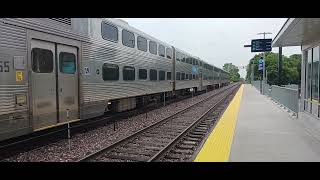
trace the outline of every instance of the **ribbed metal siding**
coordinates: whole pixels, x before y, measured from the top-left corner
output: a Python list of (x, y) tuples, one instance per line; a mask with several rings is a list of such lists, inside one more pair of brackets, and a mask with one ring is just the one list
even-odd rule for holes
[(0, 23), (0, 48), (4, 48), (8, 49), (17, 50), (21, 51), (26, 52), (27, 47), (26, 44), (26, 31), (25, 29), (6, 24)]
[(21, 107), (16, 107), (15, 102), (15, 94), (20, 93), (27, 94), (28, 86), (26, 85), (0, 85), (0, 115), (5, 114), (11, 113), (15, 113), (18, 111), (27, 111), (27, 106)]
[[(148, 70), (153, 69), (168, 71), (172, 72), (172, 60), (151, 55), (135, 49), (116, 45), (115, 43), (109, 42), (101, 42), (95, 41), (91, 43), (84, 43), (82, 47), (82, 59), (81, 70), (86, 66), (99, 69), (101, 73), (99, 75), (95, 75), (96, 69), (92, 69), (91, 75), (82, 77), (83, 81), (83, 95), (84, 103), (107, 100), (117, 99), (155, 93), (172, 90), (172, 85), (167, 81), (138, 80), (138, 69), (143, 68)], [(102, 63), (110, 63), (120, 65), (119, 73), (120, 72), (119, 81), (104, 81), (102, 78)], [(134, 66), (136, 70), (136, 81), (122, 81), (122, 70), (121, 65)]]
[(71, 26), (71, 18), (48, 18), (50, 19), (58, 22), (63, 24)]

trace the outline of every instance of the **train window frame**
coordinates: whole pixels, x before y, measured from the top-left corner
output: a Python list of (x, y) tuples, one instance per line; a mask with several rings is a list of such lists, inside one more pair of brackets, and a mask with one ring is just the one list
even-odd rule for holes
[[(148, 76), (147, 71), (148, 73), (147, 69), (145, 69), (139, 68), (138, 71), (138, 79), (141, 80), (147, 80)], [(143, 77), (142, 79), (140, 75), (141, 74), (141, 70), (145, 71), (145, 78)]]
[(183, 80), (187, 79), (185, 77), (185, 73), (183, 71), (180, 76), (181, 81), (182, 80)]
[[(75, 74), (77, 70), (76, 57), (77, 56), (73, 53), (67, 52), (63, 52), (63, 51), (59, 53), (59, 69), (60, 73), (67, 74)], [(61, 57), (63, 54), (70, 55), (74, 56), (73, 57), (73, 63), (74, 67), (72, 68), (74, 68), (72, 72), (65, 72), (62, 65), (63, 65), (62, 59), (63, 60), (65, 60)]]
[[(102, 39), (110, 41), (116, 43), (119, 41), (119, 31), (118, 27), (114, 25), (104, 21), (102, 21), (101, 26), (101, 35)], [(104, 25), (106, 25), (112, 27), (116, 29), (116, 38), (117, 36), (116, 40), (114, 39), (108, 38), (103, 35), (105, 35), (104, 31), (105, 33), (104, 29)]]
[(180, 61), (181, 55), (181, 53), (177, 51), (176, 52), (176, 60), (179, 61)]
[[(149, 42), (149, 48), (148, 48), (150, 53), (156, 55), (158, 54), (158, 46), (156, 42), (155, 41), (151, 41), (151, 39)], [(154, 47), (150, 45), (151, 44), (153, 44), (154, 42), (155, 47), (155, 51), (151, 51), (152, 48), (150, 47)]]
[[(166, 53), (166, 58), (168, 59), (172, 59), (173, 53), (172, 48), (168, 48), (167, 46), (166, 50), (165, 55)], [(169, 55), (171, 56), (168, 56), (168, 49), (171, 53)]]
[[(55, 68), (54, 63), (53, 53), (52, 51), (48, 49), (38, 48), (33, 48), (31, 51), (31, 59), (32, 71), (36, 73), (52, 73), (54, 70), (54, 66)], [(40, 65), (41, 64), (37, 63), (39, 65), (37, 66), (33, 66), (35, 65), (34, 62), (35, 55), (37, 55), (37, 53), (40, 53), (40, 52), (35, 53), (37, 52), (35, 51), (38, 50), (42, 51), (41, 53), (43, 53), (45, 52), (43, 51), (49, 52), (50, 52), (51, 65), (50, 66), (50, 72), (48, 67), (48, 69), (46, 69), (43, 70), (42, 68), (40, 71)], [(36, 67), (37, 69), (37, 70), (35, 69)], [(42, 55), (44, 54), (40, 54)], [(40, 61), (36, 61), (38, 62)]]
[[(155, 69), (150, 69), (149, 72), (149, 80), (152, 81), (157, 81), (158, 79), (158, 71)], [(154, 76), (154, 74), (156, 78), (155, 79), (153, 78)]]
[[(148, 48), (148, 40), (142, 36), (139, 36), (138, 34), (137, 39), (137, 46), (138, 50), (140, 50), (146, 52), (147, 52)], [(144, 40), (143, 41), (144, 43), (145, 41), (145, 46), (140, 47), (142, 46), (138, 44), (142, 44), (138, 42), (143, 42), (141, 41), (139, 41), (139, 38)], [(143, 49), (144, 48), (146, 49)]]
[(181, 56), (183, 57), (181, 60), (181, 62), (185, 63), (186, 61), (187, 56), (185, 55)]
[[(103, 63), (102, 68), (102, 79), (105, 81), (119, 81), (120, 74), (119, 70), (120, 71), (119, 65), (110, 63)], [(110, 73), (107, 73), (105, 68), (104, 67), (107, 66), (113, 66), (115, 67), (116, 65), (117, 69), (117, 73), (116, 73), (117, 75), (113, 77), (117, 77), (115, 78), (109, 79), (105, 78), (107, 76), (105, 75), (110, 75)]]
[[(158, 54), (159, 56), (164, 57), (166, 56), (166, 52), (165, 51), (166, 47), (163, 45), (159, 44), (158, 49)], [(162, 52), (160, 52), (162, 49), (163, 48), (163, 55), (161, 54)]]
[[(123, 81), (135, 81), (135, 67), (131, 66), (123, 66), (122, 69)], [(133, 69), (133, 73), (128, 75), (126, 74), (125, 73), (125, 69), (127, 68), (132, 68)]]
[(180, 72), (176, 72), (176, 80), (181, 80), (181, 73)]
[[(168, 71), (166, 74), (167, 74), (167, 80), (172, 80), (172, 73)], [(170, 78), (168, 78), (169, 76), (170, 73)]]
[[(135, 38), (135, 34), (132, 32), (125, 29), (122, 29), (122, 43), (123, 45), (131, 48), (135, 48), (135, 40), (136, 42)], [(129, 44), (125, 44), (128, 42), (132, 41), (132, 40), (127, 41), (123, 41), (125, 40), (124, 36), (124, 32), (125, 33), (129, 34), (133, 36), (133, 43), (132, 46)]]
[(158, 72), (159, 76), (158, 74), (159, 77), (159, 81), (163, 81), (166, 80), (166, 76), (165, 78), (166, 72), (162, 70), (159, 70)]

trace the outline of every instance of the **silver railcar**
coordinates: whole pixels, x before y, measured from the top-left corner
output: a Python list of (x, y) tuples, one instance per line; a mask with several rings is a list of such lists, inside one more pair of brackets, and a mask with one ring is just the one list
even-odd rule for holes
[(147, 101), (159, 98), (163, 95), (170, 96), (181, 91), (186, 91), (191, 88), (203, 90), (210, 86), (224, 84), (224, 81), (215, 82), (215, 68), (207, 68), (211, 65), (200, 59), (146, 34), (130, 26), (125, 22), (113, 19), (91, 18), (40, 18), (36, 19), (26, 18), (0, 18), (0, 140), (9, 138), (78, 120), (99, 116), (108, 111), (123, 111), (134, 109), (142, 99)]

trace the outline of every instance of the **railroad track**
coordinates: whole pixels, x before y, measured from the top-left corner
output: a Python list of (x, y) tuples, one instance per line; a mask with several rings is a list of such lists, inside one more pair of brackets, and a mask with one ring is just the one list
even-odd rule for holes
[[(51, 144), (67, 138), (68, 129), (67, 124), (45, 130), (40, 131), (6, 140), (0, 142), (0, 161), (11, 156), (24, 152), (32, 150), (36, 150), (42, 148)], [(116, 126), (117, 122), (122, 119), (127, 118), (151, 111), (158, 108), (162, 107), (163, 102), (159, 102), (152, 105), (137, 109), (112, 115), (107, 115), (93, 118), (70, 123), (70, 131), (72, 136), (78, 133), (85, 132), (98, 127), (102, 125), (113, 124)], [(178, 102), (191, 97), (191, 95), (186, 95), (188, 96), (179, 97), (176, 99), (171, 99), (166, 101), (166, 105), (173, 103)], [(198, 93), (194, 96), (201, 94), (203, 93)]]
[[(155, 123), (137, 132), (132, 135), (122, 139), (115, 143), (91, 154), (79, 160), (81, 162), (86, 162), (105, 161), (112, 162), (157, 161), (175, 161), (190, 159), (197, 148), (196, 148), (212, 126), (219, 116), (218, 110), (221, 114), (225, 107), (224, 103), (234, 95), (235, 91), (239, 88), (239, 84), (235, 84), (227, 89), (222, 89), (213, 95), (178, 112), (173, 115)], [(212, 118), (207, 116), (214, 111), (216, 111)], [(174, 153), (180, 155), (173, 155)]]

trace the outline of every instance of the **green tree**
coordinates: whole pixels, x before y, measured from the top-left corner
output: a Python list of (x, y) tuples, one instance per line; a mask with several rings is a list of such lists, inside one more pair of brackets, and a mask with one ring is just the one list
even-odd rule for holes
[[(282, 70), (281, 84), (283, 85), (290, 84), (300, 84), (301, 70), (301, 54), (294, 54), (289, 57), (283, 56), (282, 59), (283, 59)], [(278, 53), (267, 52), (266, 55), (266, 62), (265, 67), (266, 65), (268, 84), (274, 85), (272, 84), (277, 84), (278, 80)], [(264, 56), (261, 52), (260, 54), (256, 54), (252, 59), (250, 59), (247, 69), (246, 80), (251, 83), (251, 77), (252, 65), (253, 63), (254, 76), (254, 80), (260, 80), (262, 77), (261, 73), (258, 70), (258, 62), (260, 58)]]
[(234, 65), (231, 63), (225, 63), (223, 66), (223, 70), (224, 70), (230, 73), (230, 77), (229, 75), (230, 80), (235, 82), (239, 81), (240, 77), (239, 71), (238, 67)]

